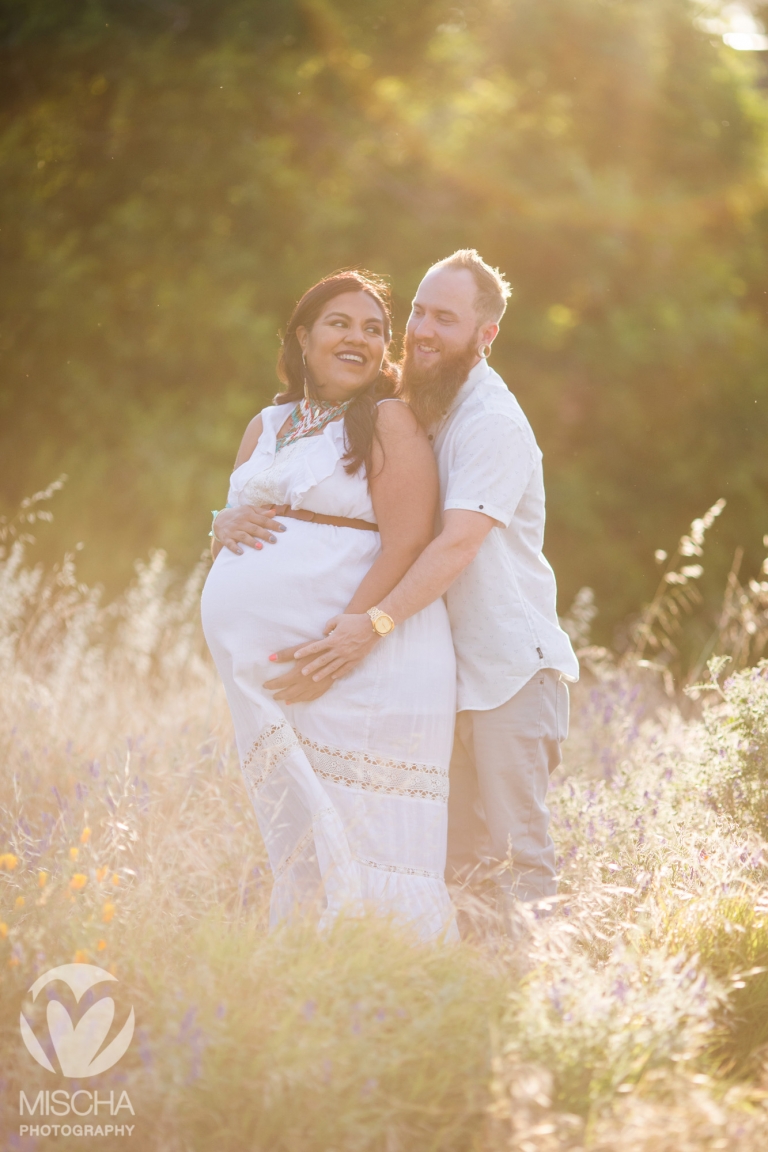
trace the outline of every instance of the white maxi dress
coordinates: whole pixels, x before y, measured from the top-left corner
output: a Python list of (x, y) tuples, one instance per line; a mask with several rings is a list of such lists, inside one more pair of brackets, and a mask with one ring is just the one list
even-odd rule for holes
[[(380, 551), (379, 533), (283, 518), (287, 530), (260, 550), (244, 547), (242, 556), (222, 548), (211, 569), (201, 596), (205, 636), (227, 692), (244, 779), (264, 838), (274, 878), (269, 921), (274, 924), (320, 899), (326, 924), (341, 910), (374, 910), (412, 924), (423, 939), (458, 939), (452, 906), (444, 881), (447, 828), (448, 772), (455, 716), (455, 660), (446, 608), (441, 598), (399, 626), (379, 643), (363, 662), (314, 702), (293, 705), (277, 702), (262, 684), (282, 670), (267, 658), (277, 650), (319, 638), (327, 621), (344, 610)], [(364, 470), (352, 476), (344, 468), (345, 439), (342, 420), (329, 423), (320, 434), (300, 439), (276, 451), (276, 435), (293, 408), (288, 403), (263, 410), (263, 431), (251, 458), (232, 472), (228, 500), (231, 505), (287, 505), (328, 515), (376, 521)]]

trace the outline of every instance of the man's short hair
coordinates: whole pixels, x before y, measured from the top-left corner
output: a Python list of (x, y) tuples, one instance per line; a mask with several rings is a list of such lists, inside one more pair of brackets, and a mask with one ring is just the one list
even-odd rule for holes
[(481, 323), (498, 323), (504, 314), (512, 289), (505, 277), (499, 270), (487, 264), (475, 249), (461, 249), (431, 266), (430, 271), (435, 268), (444, 268), (469, 271), (473, 275), (477, 288), (475, 303), (476, 312)]

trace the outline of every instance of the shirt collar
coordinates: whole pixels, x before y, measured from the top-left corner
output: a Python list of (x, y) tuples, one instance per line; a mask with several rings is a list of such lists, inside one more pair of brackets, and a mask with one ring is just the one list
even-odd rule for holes
[(446, 415), (450, 415), (475, 389), (479, 384), (487, 379), (490, 375), (491, 370), (486, 359), (481, 359), (470, 371), (466, 380), (459, 389)]

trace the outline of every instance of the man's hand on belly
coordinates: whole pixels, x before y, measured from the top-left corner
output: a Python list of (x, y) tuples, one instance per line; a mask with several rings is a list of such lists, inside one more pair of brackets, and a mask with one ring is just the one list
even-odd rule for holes
[(295, 650), (296, 657), (303, 660), (310, 658), (301, 671), (301, 675), (307, 679), (328, 684), (349, 674), (368, 654), (381, 639), (373, 630), (370, 617), (365, 613), (344, 613), (330, 620), (326, 626), (326, 638), (303, 646)]
[[(263, 686), (274, 694), (275, 700), (281, 700), (289, 704), (308, 702), (320, 698), (332, 685), (333, 681), (329, 679), (318, 681), (302, 674), (302, 669), (311, 663), (312, 657), (307, 657), (301, 660), (296, 661), (293, 668), (279, 676), (266, 681)], [(270, 657), (275, 663), (283, 663), (294, 660), (295, 646), (282, 650)]]

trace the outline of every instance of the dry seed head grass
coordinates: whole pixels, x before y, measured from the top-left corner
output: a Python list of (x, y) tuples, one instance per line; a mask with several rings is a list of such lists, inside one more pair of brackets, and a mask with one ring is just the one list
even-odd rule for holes
[[(707, 723), (685, 721), (672, 701), (663, 706), (627, 668), (605, 659), (573, 694), (573, 735), (551, 794), (561, 888), (551, 916), (521, 908), (506, 934), (484, 895), (460, 894), (473, 938), (454, 949), (419, 950), (393, 927), (364, 919), (321, 938), (307, 925), (267, 934), (268, 867), (237, 764), (223, 693), (202, 645), (196, 613), (203, 566), (182, 583), (172, 579), (159, 552), (138, 568), (135, 584), (122, 600), (107, 606), (79, 584), (71, 560), (52, 575), (28, 569), (18, 540), (0, 562), (3, 775), (0, 787), (0, 993), (8, 1067), (16, 1066), (18, 1005), (35, 974), (77, 955), (113, 969), (131, 990), (142, 1024), (122, 1071), (153, 1124), (147, 1148), (208, 1147), (237, 1150), (257, 1131), (264, 1147), (413, 1148), (553, 1149), (716, 1148), (737, 1137), (750, 1152), (768, 1141), (760, 1040), (739, 1030), (738, 1019), (764, 1006), (759, 976), (766, 889), (765, 855), (758, 834), (714, 801), (718, 765)], [(248, 1132), (230, 1121), (246, 1099)], [(20, 1082), (14, 1071), (3, 1089), (10, 1101)]]

